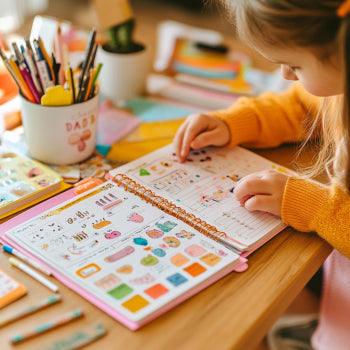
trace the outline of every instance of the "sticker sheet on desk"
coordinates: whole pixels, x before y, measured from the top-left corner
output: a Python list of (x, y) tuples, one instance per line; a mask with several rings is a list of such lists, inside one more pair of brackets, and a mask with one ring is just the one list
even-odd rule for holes
[(251, 246), (265, 229), (268, 233), (280, 222), (278, 218), (262, 212), (258, 214), (249, 212), (240, 206), (239, 202), (235, 200), (233, 192), (237, 181), (248, 174), (257, 171), (269, 169), (274, 169), (281, 172), (288, 172), (285, 168), (279, 166), (242, 148), (227, 149), (221, 148), (208, 148), (197, 151), (191, 151), (185, 163), (180, 164), (172, 150), (173, 146), (169, 146), (123, 166), (111, 172), (112, 177), (115, 173), (123, 173), (130, 177), (143, 186), (150, 189), (175, 204), (179, 204), (189, 212), (193, 213), (218, 229), (227, 233), (234, 232), (234, 237), (244, 246)]
[(82, 289), (84, 295), (90, 293), (94, 295), (93, 302), (98, 299), (107, 305), (106, 311), (116, 310), (132, 321), (139, 321), (206, 281), (238, 260), (238, 255), (196, 231), (184, 223), (152, 206), (120, 188), (110, 181), (102, 186), (57, 207), (7, 232), (6, 238), (38, 257)]

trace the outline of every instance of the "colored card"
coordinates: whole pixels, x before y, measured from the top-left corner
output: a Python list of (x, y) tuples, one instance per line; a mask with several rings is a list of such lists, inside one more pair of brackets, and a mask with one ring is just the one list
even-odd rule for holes
[(25, 286), (6, 273), (6, 272), (0, 269), (0, 308), (1, 308), (14, 301), (26, 294), (27, 290)]

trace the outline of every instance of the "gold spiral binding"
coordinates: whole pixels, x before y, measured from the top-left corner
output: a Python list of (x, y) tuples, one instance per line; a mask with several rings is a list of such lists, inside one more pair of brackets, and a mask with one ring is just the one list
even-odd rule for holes
[(152, 191), (137, 183), (126, 175), (122, 174), (117, 174), (111, 179), (116, 183), (118, 187), (123, 187), (125, 191), (132, 193), (138, 196), (143, 200), (162, 210), (164, 212), (176, 218), (181, 220), (201, 233), (211, 238), (216, 241), (223, 237), (226, 237), (226, 233), (217, 230), (215, 226), (210, 225), (203, 220), (195, 216), (194, 214), (188, 213), (182, 208), (177, 206), (166, 199), (157, 195)]

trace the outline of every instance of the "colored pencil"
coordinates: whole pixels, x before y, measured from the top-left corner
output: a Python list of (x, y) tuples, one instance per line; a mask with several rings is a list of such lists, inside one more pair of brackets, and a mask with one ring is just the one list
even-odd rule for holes
[(1, 321), (0, 322), (0, 328), (11, 323), (28, 316), (43, 309), (44, 309), (61, 301), (62, 299), (60, 294), (55, 294), (41, 301), (37, 304), (31, 306), (16, 314), (5, 319)]
[(21, 333), (15, 335), (10, 338), (10, 343), (15, 344), (32, 338), (43, 333), (73, 321), (76, 320), (84, 315), (83, 309), (79, 308), (62, 315), (51, 321), (47, 323), (38, 326), (27, 332)]
[(53, 283), (41, 275), (31, 268), (25, 264), (19, 261), (18, 259), (11, 257), (10, 259), (9, 257), (9, 262), (14, 266), (18, 268), (32, 277), (54, 292), (58, 292), (58, 286), (57, 286)]
[(3, 245), (2, 248), (4, 251), (8, 253), (16, 256), (23, 260), (25, 262), (26, 262), (40, 271), (44, 273), (49, 276), (51, 275), (51, 272), (43, 266), (35, 261), (26, 256), (12, 247), (7, 245)]

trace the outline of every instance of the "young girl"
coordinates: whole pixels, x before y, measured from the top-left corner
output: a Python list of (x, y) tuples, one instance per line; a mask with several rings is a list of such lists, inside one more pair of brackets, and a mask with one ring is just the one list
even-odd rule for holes
[(280, 64), (284, 79), (298, 81), (285, 93), (280, 94), (266, 93), (257, 98), (242, 98), (230, 108), (205, 115), (190, 115), (175, 135), (174, 144), (180, 162), (184, 162), (190, 149), (197, 149), (208, 145), (223, 146), (271, 147), (287, 142), (297, 142), (311, 139), (320, 143), (319, 156), (312, 175), (326, 168), (330, 178), (330, 186), (322, 186), (304, 177), (287, 176), (277, 172), (265, 171), (249, 175), (242, 179), (235, 188), (236, 199), (249, 211), (262, 210), (280, 216), (284, 222), (298, 230), (308, 232), (314, 231), (332, 245), (335, 249), (324, 265), (324, 281), (318, 327), (312, 337), (312, 344), (315, 349), (326, 350), (350, 349), (350, 159), (349, 154), (350, 144), (350, 0), (223, 0), (228, 10), (233, 14), (238, 34), (242, 40), (252, 46), (270, 61)]

